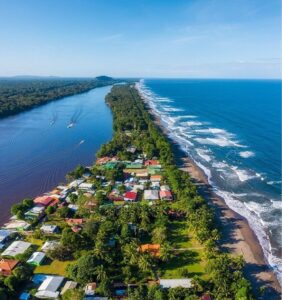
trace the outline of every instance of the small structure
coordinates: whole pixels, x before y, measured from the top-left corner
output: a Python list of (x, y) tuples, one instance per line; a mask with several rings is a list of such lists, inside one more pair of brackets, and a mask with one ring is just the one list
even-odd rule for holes
[(61, 293), (62, 296), (67, 290), (76, 288), (77, 284), (77, 282), (73, 281), (67, 281), (63, 287)]
[(78, 187), (79, 190), (81, 190), (85, 191), (93, 189), (93, 185), (92, 183), (88, 183), (84, 182), (85, 183), (81, 183)]
[(0, 275), (3, 276), (9, 276), (11, 275), (13, 270), (17, 265), (19, 262), (18, 260), (10, 259), (1, 259), (0, 262)]
[(45, 215), (44, 210), (45, 212), (45, 207), (40, 205), (41, 206), (35, 206), (29, 210), (24, 214), (25, 218), (29, 220), (33, 220), (42, 218)]
[(163, 191), (170, 191), (171, 190), (169, 186), (167, 185), (162, 185), (161, 187), (160, 185), (160, 190)]
[(13, 217), (12, 217), (9, 222), (5, 223), (3, 227), (4, 228), (10, 230), (16, 230), (21, 231), (28, 230), (30, 228), (30, 224), (27, 222), (23, 220), (14, 219)]
[(0, 230), (0, 250), (4, 247), (8, 240), (9, 240), (15, 235), (15, 231), (4, 229), (2, 230)]
[(133, 187), (133, 191), (137, 192), (138, 190), (142, 190), (140, 191), (144, 190), (144, 185), (142, 184), (135, 184)]
[(69, 203), (68, 208), (75, 212), (78, 210), (79, 206), (74, 204), (70, 204)]
[(83, 219), (81, 218), (66, 218), (65, 220), (66, 222), (69, 226), (82, 225), (83, 223)]
[(129, 148), (128, 146), (126, 150), (128, 150), (126, 151), (131, 153), (134, 154), (135, 153), (137, 149), (135, 148), (137, 147), (131, 146)]
[(27, 292), (24, 292), (20, 294), (19, 299), (20, 300), (29, 300), (31, 295)]
[(130, 162), (132, 163), (126, 164), (126, 169), (142, 169), (143, 167), (144, 166), (140, 163)]
[(41, 197), (36, 197), (33, 201), (35, 205), (47, 207), (48, 206), (54, 201), (54, 198), (50, 196), (39, 196)]
[(144, 166), (160, 166), (160, 164), (159, 160), (146, 160), (144, 164), (146, 165)]
[(85, 291), (85, 296), (94, 296), (96, 288), (97, 288), (97, 286), (96, 282), (91, 282), (93, 283), (89, 283), (85, 286), (84, 293)]
[(145, 190), (144, 193), (144, 200), (159, 200), (159, 194), (158, 190)]
[(162, 178), (162, 176), (160, 175), (151, 175), (150, 179), (152, 183), (153, 182), (160, 182)]
[(160, 244), (144, 244), (140, 246), (140, 252), (145, 253), (143, 252), (147, 252), (149, 253), (153, 256), (157, 257), (160, 256)]
[(161, 279), (160, 278), (159, 283), (161, 287), (166, 289), (167, 288), (177, 288), (175, 287), (191, 288), (192, 286), (192, 280), (188, 278), (184, 278), (182, 279)]
[(58, 242), (60, 241), (46, 241), (43, 245), (41, 249), (42, 251), (46, 253), (47, 251), (55, 249), (60, 243)]
[(160, 196), (161, 200), (166, 200), (170, 201), (174, 199), (173, 198), (171, 191), (165, 191), (161, 190), (160, 192)]
[(69, 183), (68, 187), (71, 188), (76, 188), (82, 183), (86, 180), (84, 179), (77, 179), (75, 180), (70, 183)]
[(59, 231), (59, 227), (56, 225), (51, 225), (47, 224), (49, 225), (42, 225), (40, 229), (43, 233), (49, 234), (53, 234), (58, 232)]
[(27, 264), (28, 263), (32, 265), (38, 266), (41, 265), (41, 264), (44, 260), (46, 256), (45, 253), (41, 252), (34, 252), (31, 257), (27, 260)]
[(98, 158), (96, 161), (97, 166), (98, 165), (102, 165), (107, 163), (107, 162), (111, 161), (111, 157), (100, 157), (102, 158)]
[(124, 200), (126, 201), (130, 201), (132, 202), (137, 200), (137, 193), (135, 192), (129, 191), (131, 192), (126, 192), (124, 195)]
[(59, 294), (58, 290), (62, 284), (64, 280), (64, 277), (60, 276), (54, 276), (48, 275), (44, 280), (39, 287), (35, 296), (36, 297), (40, 299), (54, 299), (58, 298)]
[(2, 254), (2, 256), (10, 256), (14, 257), (19, 254), (23, 254), (31, 245), (32, 244), (27, 242), (21, 241), (14, 241)]

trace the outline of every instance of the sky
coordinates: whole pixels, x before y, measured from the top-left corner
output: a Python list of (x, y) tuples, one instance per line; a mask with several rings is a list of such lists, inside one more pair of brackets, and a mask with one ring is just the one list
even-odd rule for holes
[(223, 78), (281, 78), (281, 0), (43, 0), (0, 0), (0, 76), (28, 75), (82, 77), (90, 77), (102, 74), (117, 77)]

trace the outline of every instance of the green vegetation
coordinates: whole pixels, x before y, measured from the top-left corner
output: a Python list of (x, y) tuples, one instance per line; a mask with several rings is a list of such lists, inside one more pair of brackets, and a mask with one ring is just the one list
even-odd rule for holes
[(101, 76), (96, 78), (80, 79), (51, 78), (39, 79), (20, 79), (14, 78), (4, 79), (0, 79), (0, 117), (1, 117), (17, 113), (44, 103), (53, 100), (59, 99), (63, 97), (85, 92), (94, 88), (112, 84), (118, 81), (106, 76)]
[[(62, 275), (79, 283), (79, 288), (66, 293), (63, 299), (81, 299), (82, 295), (81, 288), (93, 281), (97, 287), (95, 294), (113, 299), (117, 297), (115, 284), (121, 284), (128, 299), (194, 300), (206, 293), (219, 300), (235, 299), (246, 300), (252, 299), (250, 284), (243, 276), (244, 263), (241, 257), (233, 257), (218, 250), (219, 235), (213, 212), (202, 197), (200, 197), (188, 174), (178, 169), (175, 164), (173, 152), (167, 139), (155, 123), (134, 87), (129, 85), (115, 85), (106, 100), (113, 113), (114, 123), (114, 137), (110, 142), (102, 146), (97, 155), (99, 159), (92, 168), (86, 169), (80, 165), (66, 177), (70, 180), (83, 179), (91, 189), (86, 192), (78, 187), (69, 189), (67, 200), (61, 200), (56, 209), (49, 209), (44, 224), (57, 225), (61, 229), (59, 234), (42, 234), (35, 223), (33, 234), (25, 238), (40, 247), (45, 239), (55, 240), (59, 243), (46, 253), (48, 258), (42, 266), (36, 267), (34, 273), (41, 273)], [(130, 201), (123, 195), (127, 191), (133, 192), (134, 181), (140, 183), (135, 168), (128, 170), (125, 166), (137, 166), (144, 171), (153, 169), (143, 161), (153, 160), (159, 165), (157, 173), (161, 174), (160, 185), (170, 186), (173, 196), (173, 201), (160, 200), (146, 201), (142, 189), (137, 189), (137, 200)], [(191, 280), (192, 284), (190, 288), (177, 287), (164, 290), (158, 283), (160, 279), (178, 279), (183, 278)], [(14, 287), (19, 279), (9, 277), (0, 283), (0, 296), (3, 287), (9, 290), (9, 295), (14, 295)], [(17, 215), (26, 210), (26, 201), (11, 210)], [(144, 184), (144, 189), (154, 189), (152, 177), (147, 180)], [(68, 207), (69, 203), (76, 206), (75, 210)], [(134, 153), (128, 151), (131, 147), (135, 149)], [(112, 193), (118, 195), (116, 199), (112, 198)]]

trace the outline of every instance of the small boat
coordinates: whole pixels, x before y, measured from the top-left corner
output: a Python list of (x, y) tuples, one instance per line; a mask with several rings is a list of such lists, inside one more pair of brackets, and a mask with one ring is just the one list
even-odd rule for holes
[(74, 125), (74, 123), (70, 123), (67, 127), (68, 128), (72, 128)]
[(86, 140), (81, 140), (79, 143), (79, 145), (83, 144), (85, 141)]

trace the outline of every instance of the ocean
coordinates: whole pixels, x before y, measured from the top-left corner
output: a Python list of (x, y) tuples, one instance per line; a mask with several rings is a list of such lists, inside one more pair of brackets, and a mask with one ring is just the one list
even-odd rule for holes
[(246, 218), (257, 236), (269, 265), (275, 270), (281, 285), (282, 279), (282, 269), (281, 248), (282, 244), (281, 213), (281, 80), (218, 80), (188, 79), (143, 79), (137, 85), (140, 92), (147, 100), (150, 106), (161, 119), (168, 131), (169, 135), (205, 173), (217, 194), (222, 197), (230, 208)]

